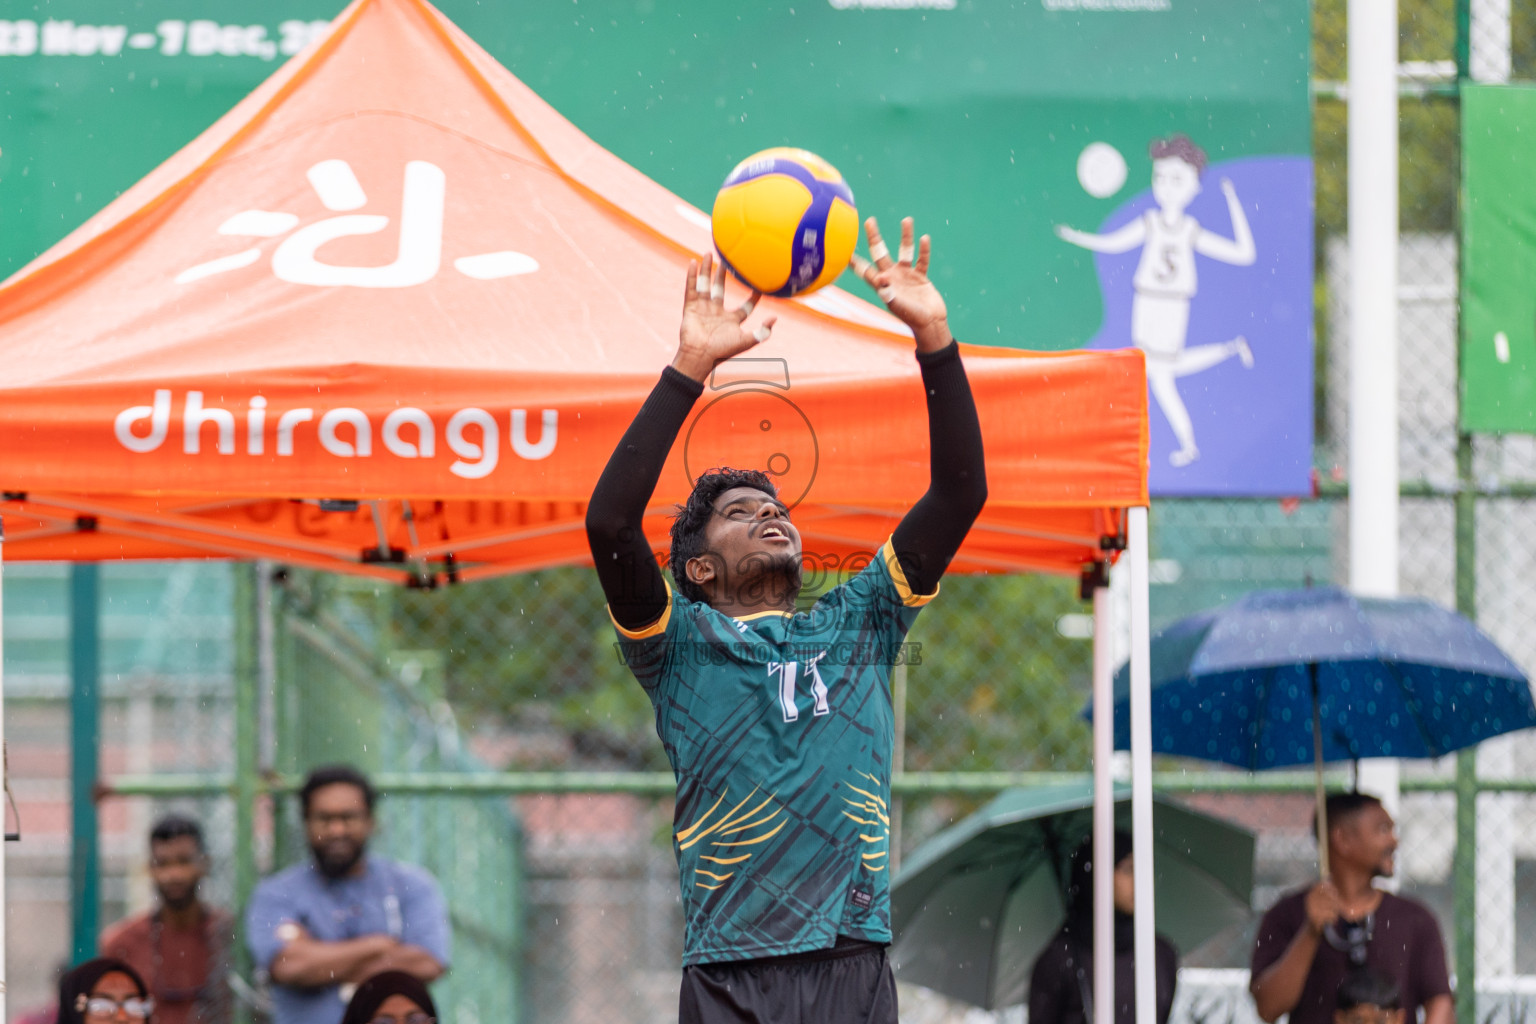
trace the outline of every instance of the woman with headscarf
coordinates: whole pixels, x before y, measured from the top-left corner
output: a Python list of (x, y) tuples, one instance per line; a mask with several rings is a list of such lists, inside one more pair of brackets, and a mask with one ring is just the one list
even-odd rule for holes
[[(1029, 1024), (1093, 1024), (1093, 928), (1092, 839), (1091, 835), (1073, 853), (1069, 861), (1066, 920), (1033, 965), (1028, 1004)], [(1134, 907), (1134, 862), (1131, 836), (1117, 830), (1114, 839), (1114, 1024), (1135, 1024)], [(1167, 1024), (1174, 996), (1179, 956), (1165, 936), (1156, 936), (1157, 1024)]]
[(150, 1024), (153, 1002), (143, 981), (130, 965), (120, 960), (109, 958), (97, 958), (83, 963), (64, 974), (60, 981), (58, 1024)]
[(414, 976), (403, 971), (389, 970), (372, 976), (358, 985), (347, 1006), (341, 1024), (435, 1024), (437, 1016), (435, 1005), (425, 984)]

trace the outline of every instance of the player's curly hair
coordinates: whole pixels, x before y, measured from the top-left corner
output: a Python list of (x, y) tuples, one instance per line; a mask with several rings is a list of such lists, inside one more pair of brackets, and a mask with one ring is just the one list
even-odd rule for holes
[(740, 470), (721, 466), (702, 473), (695, 482), (695, 486), (686, 503), (678, 507), (671, 528), (671, 546), (668, 564), (679, 592), (685, 597), (696, 602), (704, 602), (707, 596), (702, 589), (687, 578), (686, 568), (688, 561), (706, 551), (705, 530), (714, 513), (714, 501), (725, 491), (738, 487), (752, 487), (777, 499), (777, 488), (766, 473), (756, 470)]
[(1152, 160), (1167, 158), (1178, 158), (1193, 166), (1198, 174), (1203, 172), (1208, 163), (1208, 155), (1185, 134), (1177, 133), (1165, 138), (1154, 139), (1149, 146), (1149, 154)]

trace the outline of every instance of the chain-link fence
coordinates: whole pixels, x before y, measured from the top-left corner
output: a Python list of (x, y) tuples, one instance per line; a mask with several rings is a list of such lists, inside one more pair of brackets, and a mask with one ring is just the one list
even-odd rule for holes
[[(218, 775), (233, 769), (232, 596), (228, 566), (187, 562), (173, 565), (125, 563), (102, 568), (100, 587), (100, 761), (103, 774)], [(38, 1007), (54, 999), (53, 974), (70, 953), (70, 793), (69, 618), (71, 568), (59, 565), (15, 564), (5, 566), (6, 747), (22, 840), (7, 847), (8, 994), (12, 1011)], [(233, 804), (225, 798), (189, 797), (154, 805), (143, 799), (104, 805), (100, 814), (101, 900), (98, 921), (104, 925), (150, 902), (146, 836), (155, 814), (175, 808), (205, 823), (214, 870), (207, 887), (208, 898), (225, 906), (233, 902)]]
[[(522, 1019), (524, 884), (522, 833), (505, 797), (455, 794), (454, 778), (486, 767), (468, 747), (455, 710), (446, 698), (442, 649), (403, 649), (388, 642), (389, 608), (395, 594), (353, 581), (279, 571), (272, 601), (274, 661), (270, 684), (272, 725), (264, 761), (291, 779), (320, 764), (348, 762), (370, 773), (442, 778), (434, 789), (384, 793), (373, 846), (386, 855), (427, 869), (442, 886), (453, 936), (452, 969), (434, 992), (443, 1019), (461, 1024)], [(285, 794), (272, 812), (274, 868), (310, 858), (297, 799)]]

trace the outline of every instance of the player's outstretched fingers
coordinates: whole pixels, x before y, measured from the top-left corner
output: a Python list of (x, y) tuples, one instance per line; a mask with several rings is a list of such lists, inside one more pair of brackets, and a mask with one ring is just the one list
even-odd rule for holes
[(710, 291), (710, 283), (712, 272), (712, 254), (706, 253), (698, 269), (695, 279), (694, 287), (697, 299), (704, 300), (708, 298)]
[(914, 222), (912, 217), (905, 217), (901, 222), (901, 234), (898, 252), (897, 263), (903, 265), (911, 265), (914, 260), (914, 249), (913, 242)]
[(753, 330), (752, 335), (755, 343), (761, 343), (767, 341), (771, 335), (774, 326), (777, 320), (777, 316), (769, 316), (763, 323)]
[(697, 285), (700, 269), (699, 261), (690, 261), (687, 270), (684, 299), (685, 311), (699, 296)]
[(926, 277), (931, 255), (931, 237), (925, 233), (918, 241), (918, 251), (914, 269)]
[(710, 299), (713, 304), (723, 304), (726, 271), (723, 261), (716, 266), (714, 275), (711, 282), (710, 291)]
[(739, 321), (743, 321), (749, 317), (763, 294), (755, 288), (744, 303), (734, 311)]
[(873, 279), (876, 272), (874, 265), (862, 256), (856, 252), (851, 256), (849, 265), (860, 279), (873, 287)]
[(894, 261), (891, 260), (889, 250), (882, 238), (875, 218), (871, 216), (865, 222), (865, 230), (870, 250), (870, 257), (877, 269), (883, 271), (894, 265)]

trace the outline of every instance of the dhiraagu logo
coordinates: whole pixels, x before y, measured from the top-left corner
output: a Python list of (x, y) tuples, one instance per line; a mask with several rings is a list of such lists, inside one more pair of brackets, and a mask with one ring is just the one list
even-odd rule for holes
[[(367, 194), (348, 161), (328, 158), (311, 166), (305, 176), (323, 206), (337, 214), (299, 227), (300, 217), (290, 212), (249, 209), (234, 213), (217, 228), (218, 235), (253, 240), (284, 237), (271, 253), (271, 270), (280, 280), (299, 285), (323, 287), (405, 288), (429, 282), (440, 273), (444, 244), (444, 209), (448, 183), (444, 170), (429, 161), (415, 160), (405, 163), (403, 192), (398, 217), (375, 213), (351, 213), (368, 206)], [(399, 236), (393, 261), (379, 266), (342, 265), (321, 260), (317, 251), (327, 243), (343, 237), (379, 234), (389, 228), (393, 220)], [(454, 270), (469, 278), (486, 281), (537, 272), (539, 264), (533, 257), (517, 251), (501, 250), (460, 256), (453, 261)], [(190, 284), (202, 279), (247, 268), (262, 260), (262, 248), (258, 242), (230, 254), (188, 267), (174, 278), (178, 284)]]
[(170, 439), (187, 456), (203, 455), (207, 441), (210, 454), (227, 457), (240, 455), (288, 458), (315, 447), (330, 456), (344, 459), (386, 457), (411, 460), (439, 458), (438, 439), (442, 440), (452, 458), (448, 471), (464, 479), (483, 479), (495, 471), (501, 460), (501, 423), (505, 422), (511, 454), (524, 461), (541, 461), (554, 453), (558, 440), (559, 410), (515, 408), (504, 411), (505, 419), (482, 408), (470, 407), (436, 414), (410, 406), (397, 406), (381, 417), (359, 408), (274, 403), (258, 393), (243, 401), (210, 402), (202, 390), (188, 390), (177, 403), (170, 388), (156, 388), (150, 404), (124, 408), (114, 417), (114, 435), (123, 448), (138, 455), (156, 452)]

